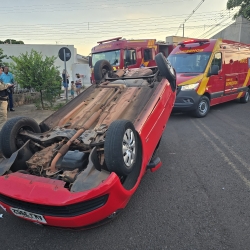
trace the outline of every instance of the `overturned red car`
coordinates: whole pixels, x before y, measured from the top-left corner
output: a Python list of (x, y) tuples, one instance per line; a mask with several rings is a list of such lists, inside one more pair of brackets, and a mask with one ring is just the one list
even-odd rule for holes
[(67, 228), (87, 228), (95, 226), (112, 218), (124, 208), (137, 188), (145, 172), (149, 169), (153, 172), (161, 166), (161, 161), (155, 154), (173, 106), (176, 94), (175, 71), (161, 53), (155, 56), (157, 67), (126, 70), (120, 70), (113, 72), (112, 66), (105, 60), (98, 61), (95, 66), (94, 72), (97, 83), (88, 88), (78, 96), (39, 124), (29, 117), (16, 117), (6, 122), (1, 132), (0, 140), (2, 151), (5, 157), (0, 164), (0, 207), (4, 210), (19, 217), (39, 224)]

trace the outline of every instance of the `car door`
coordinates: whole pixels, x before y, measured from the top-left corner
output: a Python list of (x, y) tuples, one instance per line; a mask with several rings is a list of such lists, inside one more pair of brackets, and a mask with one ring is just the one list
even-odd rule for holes
[(224, 94), (225, 88), (225, 76), (223, 71), (222, 58), (222, 53), (220, 52), (216, 52), (218, 53), (215, 53), (213, 60), (211, 64), (211, 68), (214, 66), (212, 65), (217, 65), (219, 69), (217, 75), (211, 75), (209, 78), (208, 87), (211, 91), (211, 105), (213, 105), (218, 104), (222, 102), (222, 98)]

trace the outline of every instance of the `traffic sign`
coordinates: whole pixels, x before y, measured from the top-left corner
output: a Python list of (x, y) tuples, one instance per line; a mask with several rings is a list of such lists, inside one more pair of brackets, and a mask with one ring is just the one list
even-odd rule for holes
[(71, 50), (70, 52), (69, 48), (65, 47), (63, 47), (59, 50), (58, 54), (59, 58), (63, 61), (67, 61), (70, 60), (71, 56)]

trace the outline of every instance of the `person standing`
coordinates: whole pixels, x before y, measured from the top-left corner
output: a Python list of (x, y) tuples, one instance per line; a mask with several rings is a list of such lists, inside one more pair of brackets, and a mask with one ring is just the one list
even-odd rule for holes
[(74, 81), (71, 81), (71, 98), (73, 99), (74, 98), (75, 90), (75, 85)]
[(75, 82), (76, 88), (76, 94), (79, 95), (81, 90), (82, 85), (82, 81), (80, 76), (81, 75), (77, 74), (76, 75), (77, 78)]
[(5, 65), (4, 70), (0, 76), (0, 81), (5, 84), (8, 85), (7, 87), (9, 102), (9, 110), (11, 111), (15, 111), (13, 107), (13, 93), (14, 79), (12, 73), (9, 72), (9, 68), (6, 66)]
[(67, 72), (66, 73), (65, 68), (62, 73), (63, 84), (65, 92), (65, 98), (67, 98), (67, 94), (69, 82), (69, 76)]
[[(13, 84), (8, 84), (10, 83), (5, 84), (0, 80), (0, 131), (7, 120), (7, 114), (8, 98), (8, 94), (7, 90), (11, 87), (13, 87)], [(0, 79), (3, 71), (1, 67), (0, 66)]]

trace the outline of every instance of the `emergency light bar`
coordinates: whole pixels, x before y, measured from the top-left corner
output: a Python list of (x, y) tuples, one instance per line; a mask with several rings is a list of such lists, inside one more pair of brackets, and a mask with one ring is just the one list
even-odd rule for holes
[(186, 40), (182, 42), (178, 43), (178, 45), (181, 45), (183, 47), (188, 44), (197, 43), (199, 43), (201, 45), (205, 43), (208, 43), (209, 41), (209, 39), (189, 39), (191, 40)]
[(99, 44), (101, 44), (105, 42), (115, 41), (119, 41), (122, 37), (116, 37), (118, 38), (114, 38), (110, 39), (97, 42)]

